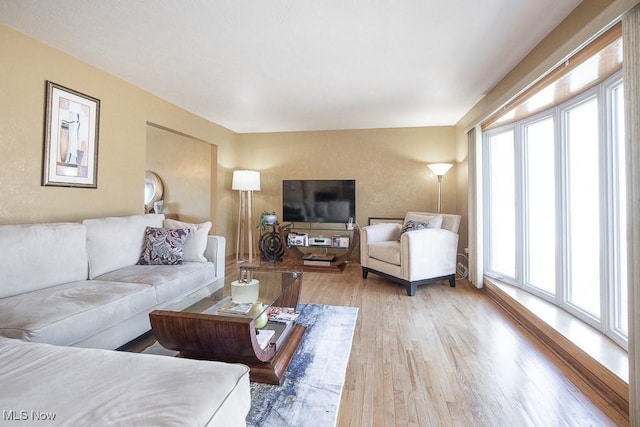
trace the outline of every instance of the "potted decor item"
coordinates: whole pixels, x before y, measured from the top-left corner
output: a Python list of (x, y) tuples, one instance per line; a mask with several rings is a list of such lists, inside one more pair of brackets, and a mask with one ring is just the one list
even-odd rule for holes
[(263, 211), (260, 217), (258, 228), (262, 230), (266, 229), (266, 227), (275, 225), (277, 222), (277, 216), (275, 212), (269, 213), (265, 211)]
[[(260, 217), (260, 221), (258, 227), (261, 230), (262, 234), (259, 241), (259, 247), (261, 254), (261, 261), (276, 262), (281, 260), (284, 253), (284, 249), (278, 233), (276, 230), (278, 224), (277, 220), (277, 216), (275, 212), (270, 213), (263, 211)], [(267, 230), (271, 227), (270, 231)]]

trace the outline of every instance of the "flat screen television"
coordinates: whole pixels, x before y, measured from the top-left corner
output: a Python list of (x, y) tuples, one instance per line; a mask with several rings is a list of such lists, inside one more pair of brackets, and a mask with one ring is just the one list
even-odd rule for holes
[(350, 217), (355, 221), (356, 194), (355, 180), (283, 180), (283, 217), (283, 221), (292, 222), (314, 222), (337, 223), (347, 223)]

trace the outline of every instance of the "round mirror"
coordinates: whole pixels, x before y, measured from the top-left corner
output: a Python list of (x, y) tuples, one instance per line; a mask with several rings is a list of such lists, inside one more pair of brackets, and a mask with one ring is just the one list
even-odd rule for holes
[(163, 193), (163, 185), (161, 180), (159, 176), (155, 173), (151, 171), (147, 170), (145, 173), (145, 179), (144, 202), (147, 210), (151, 210), (155, 201), (161, 200)]

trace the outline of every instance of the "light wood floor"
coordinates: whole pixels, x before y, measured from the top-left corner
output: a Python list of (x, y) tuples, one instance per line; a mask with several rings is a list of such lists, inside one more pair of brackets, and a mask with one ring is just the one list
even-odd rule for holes
[(562, 365), (557, 358), (508, 317), (481, 291), (461, 281), (453, 289), (446, 282), (419, 287), (414, 297), (408, 297), (403, 287), (371, 274), (367, 280), (362, 279), (359, 264), (351, 264), (342, 274), (304, 273), (301, 302), (354, 306), (360, 308), (339, 413), (338, 426), (601, 426), (628, 425), (627, 421), (590, 389), (570, 370)]

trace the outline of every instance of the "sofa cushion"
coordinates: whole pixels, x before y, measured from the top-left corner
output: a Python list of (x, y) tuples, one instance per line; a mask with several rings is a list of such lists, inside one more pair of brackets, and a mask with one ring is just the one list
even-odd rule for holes
[(178, 265), (183, 263), (183, 255), (185, 242), (190, 232), (190, 229), (171, 229), (147, 227), (145, 231), (145, 238), (141, 255), (137, 264), (144, 265)]
[(59, 345), (72, 345), (145, 311), (149, 311), (156, 305), (156, 297), (154, 288), (146, 284), (105, 282), (97, 280), (88, 281), (84, 280), (65, 284), (7, 298), (0, 299), (0, 335), (35, 342), (43, 342)]
[(88, 274), (86, 244), (86, 227), (77, 223), (49, 223), (51, 224), (11, 225), (0, 226), (0, 298), (24, 293), (57, 285), (68, 282), (86, 279)]
[(87, 251), (89, 263), (89, 278), (92, 279), (102, 274), (124, 267), (136, 264), (141, 254), (145, 235), (146, 226), (161, 228), (164, 217), (162, 214), (149, 214), (123, 217), (110, 217), (84, 220), (83, 224), (87, 226)]
[(250, 407), (249, 369), (243, 365), (104, 350), (53, 346), (0, 338), (0, 383), (7, 392), (2, 395), (3, 408), (18, 410), (26, 409), (55, 413), (55, 423), (43, 421), (41, 425), (97, 426), (103, 425), (134, 426), (218, 426), (243, 425)]
[(373, 258), (392, 264), (396, 265), (400, 265), (400, 243), (396, 241), (383, 241), (369, 244), (368, 247), (369, 257)]
[[(192, 290), (196, 290), (217, 280), (216, 275), (216, 269), (214, 263), (186, 262), (181, 265), (135, 265), (127, 267), (101, 275), (97, 279), (111, 282), (140, 283), (154, 286), (156, 294), (156, 303), (161, 304), (170, 301)], [(221, 280), (221, 287), (224, 285)]]
[(165, 219), (163, 222), (163, 227), (170, 229), (189, 229), (190, 232), (185, 243), (183, 258), (185, 262), (206, 262), (207, 260), (204, 255), (205, 250), (207, 246), (207, 237), (212, 225), (212, 223), (208, 221), (200, 224), (195, 224), (169, 219)]

